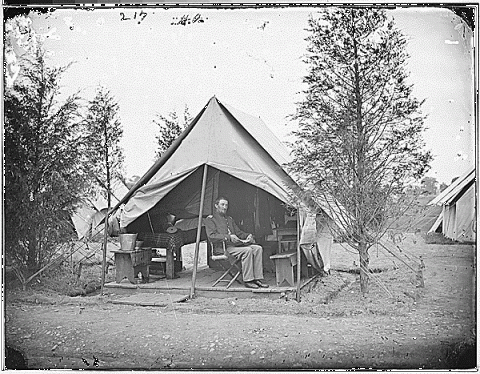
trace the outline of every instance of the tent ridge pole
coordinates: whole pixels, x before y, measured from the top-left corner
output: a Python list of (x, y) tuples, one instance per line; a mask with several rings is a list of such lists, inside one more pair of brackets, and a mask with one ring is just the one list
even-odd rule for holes
[(199, 250), (202, 222), (203, 209), (204, 205), (207, 177), (208, 165), (204, 164), (203, 178), (202, 180), (201, 195), (198, 220), (197, 232), (195, 245), (194, 262), (193, 270), (192, 275), (192, 283), (190, 293), (190, 298), (193, 298), (195, 293), (195, 287), (197, 271), (198, 264)]

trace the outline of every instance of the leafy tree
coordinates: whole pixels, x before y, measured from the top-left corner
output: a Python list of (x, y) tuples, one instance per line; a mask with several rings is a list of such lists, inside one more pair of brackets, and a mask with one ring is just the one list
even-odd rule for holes
[[(111, 208), (111, 182), (113, 178), (123, 179), (123, 169), (124, 157), (123, 150), (119, 144), (123, 135), (123, 131), (118, 114), (119, 106), (107, 88), (99, 87), (96, 94), (95, 98), (88, 103), (86, 117), (84, 122), (85, 140), (85, 169), (93, 182), (91, 185), (90, 193), (103, 192), (107, 199), (108, 208)], [(106, 267), (102, 267), (102, 288), (105, 280)], [(103, 262), (105, 265), (106, 259), (106, 249), (104, 246), (103, 251)], [(104, 233), (104, 239), (106, 244), (108, 221)]]
[(186, 105), (183, 114), (183, 120), (181, 121), (176, 111), (170, 112), (167, 117), (157, 113), (156, 117), (153, 121), (159, 128), (159, 133), (156, 138), (158, 144), (158, 148), (156, 154), (156, 159), (160, 158), (163, 154), (185, 129), (192, 120), (192, 118)]
[(84, 162), (83, 164), (85, 172), (90, 178), (90, 194), (94, 195), (99, 192), (103, 193), (106, 198), (110, 198), (107, 192), (110, 188), (112, 178), (123, 179), (124, 159), (123, 149), (120, 146), (120, 142), (123, 135), (123, 131), (118, 114), (119, 106), (108, 89), (99, 86), (95, 98), (88, 103), (86, 117), (84, 123)]
[(36, 270), (48, 261), (61, 243), (65, 242), (73, 232), (69, 217), (78, 202), (78, 197), (84, 186), (84, 177), (80, 168), (81, 148), (78, 135), (79, 125), (79, 96), (74, 94), (61, 101), (58, 98), (60, 94), (60, 78), (68, 67), (49, 67), (45, 60), (45, 51), (39, 44), (33, 51), (20, 58), (18, 75), (5, 87), (4, 106), (4, 152), (5, 180), (4, 197), (5, 231), (5, 251), (8, 261), (21, 268), (27, 266), (30, 271)]
[(421, 180), (421, 184), (424, 193), (432, 194), (436, 194), (436, 193), (438, 182), (435, 178), (431, 177), (426, 177)]
[(428, 169), (432, 157), (430, 152), (424, 150), (422, 134), (424, 130), (424, 117), (420, 111), (422, 103), (412, 96), (413, 86), (408, 83), (406, 39), (382, 9), (366, 8), (325, 8), (318, 17), (310, 16), (308, 23), (308, 46), (305, 61), (308, 65), (308, 74), (303, 78), (306, 85), (304, 100), (297, 104), (297, 111), (292, 118), (298, 120), (299, 126), (293, 146), (294, 160), (290, 165), (292, 171), (298, 174), (304, 185), (312, 187), (315, 195), (327, 204), (336, 222), (340, 224), (344, 240), (359, 252), (361, 289), (364, 294), (368, 291), (369, 248), (381, 238), (394, 220), (403, 214), (409, 203), (409, 197), (405, 192), (408, 183), (421, 178)]

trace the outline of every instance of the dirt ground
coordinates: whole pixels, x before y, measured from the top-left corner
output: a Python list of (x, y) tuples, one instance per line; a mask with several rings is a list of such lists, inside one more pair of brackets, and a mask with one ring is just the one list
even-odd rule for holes
[(145, 307), (111, 304), (108, 296), (70, 297), (7, 289), (5, 304), (5, 338), (8, 349), (7, 368), (22, 367), (22, 359), (14, 353), (21, 353), (29, 369), (143, 369), (147, 370), (216, 369), (262, 370), (273, 369), (340, 369), (363, 368), (392, 369), (433, 369), (472, 368), (476, 366), (475, 246), (471, 245), (450, 245), (426, 244), (421, 237), (412, 235), (401, 243), (403, 258), (416, 259), (421, 255), (425, 263), (424, 276), (425, 288), (417, 288), (417, 275), (401, 261), (375, 248), (370, 249), (372, 274), (369, 295), (361, 297), (357, 273), (350, 272), (357, 256), (338, 245), (334, 247), (331, 274), (317, 279), (310, 292), (303, 292), (301, 303), (284, 297), (277, 300), (241, 299), (213, 299), (197, 298), (181, 303), (173, 303), (165, 307)]

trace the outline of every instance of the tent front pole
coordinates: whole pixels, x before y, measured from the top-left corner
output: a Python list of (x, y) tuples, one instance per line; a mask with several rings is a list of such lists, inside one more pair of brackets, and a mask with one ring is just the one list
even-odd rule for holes
[(297, 280), (296, 301), (300, 303), (301, 276), (301, 258), (300, 237), (300, 206), (297, 206)]
[(195, 293), (195, 287), (197, 271), (199, 252), (200, 237), (201, 235), (202, 219), (204, 203), (207, 178), (208, 165), (206, 163), (204, 166), (203, 178), (202, 182), (201, 195), (200, 205), (198, 218), (199, 218), (198, 222), (196, 239), (195, 248), (194, 259), (194, 263), (192, 277), (192, 282), (190, 294), (190, 298), (193, 298)]

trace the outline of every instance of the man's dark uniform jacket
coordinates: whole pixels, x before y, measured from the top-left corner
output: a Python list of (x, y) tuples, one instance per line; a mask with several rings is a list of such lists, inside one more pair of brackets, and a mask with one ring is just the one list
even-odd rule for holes
[(207, 237), (209, 241), (213, 244), (213, 254), (223, 254), (223, 246), (222, 242), (225, 242), (227, 248), (236, 245), (230, 241), (230, 234), (234, 234), (241, 239), (246, 239), (249, 234), (246, 233), (241, 230), (230, 216), (221, 216), (218, 212), (205, 218), (205, 225)]

